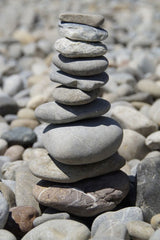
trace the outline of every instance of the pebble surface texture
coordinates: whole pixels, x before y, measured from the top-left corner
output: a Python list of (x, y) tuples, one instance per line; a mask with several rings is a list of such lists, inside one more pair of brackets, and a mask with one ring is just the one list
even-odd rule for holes
[[(33, 158), (29, 165), (33, 174), (43, 180), (35, 185), (33, 193), (37, 201), (43, 205), (47, 206), (79, 216), (87, 217), (96, 215), (101, 212), (111, 210), (117, 206), (125, 197), (129, 190), (129, 180), (126, 174), (118, 171), (124, 164), (124, 160), (116, 153), (122, 141), (123, 133), (119, 124), (111, 118), (102, 116), (110, 110), (110, 102), (98, 97), (101, 85), (108, 81), (108, 76), (105, 71), (108, 65), (108, 60), (103, 56), (106, 52), (107, 48), (101, 41), (107, 37), (107, 32), (100, 28), (89, 26), (93, 23), (99, 26), (99, 21), (103, 23), (103, 17), (98, 17), (84, 15), (84, 20), (81, 15), (64, 15), (59, 18), (64, 21), (59, 24), (59, 28), (63, 38), (56, 41), (55, 46), (56, 50), (60, 52), (55, 54), (53, 58), (53, 63), (51, 67), (51, 81), (63, 84), (53, 89), (53, 95), (55, 101), (42, 104), (36, 108), (35, 115), (40, 121), (50, 123), (44, 130), (42, 136), (43, 144), (47, 151), (39, 151), (39, 157)], [(71, 22), (67, 22), (62, 18), (72, 19)], [(86, 24), (89, 20), (90, 25)]]

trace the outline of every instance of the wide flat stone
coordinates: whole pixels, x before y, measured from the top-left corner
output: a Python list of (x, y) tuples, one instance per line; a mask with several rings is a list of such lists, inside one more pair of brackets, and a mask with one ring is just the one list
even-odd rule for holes
[(62, 21), (66, 22), (79, 23), (89, 25), (96, 27), (97, 27), (103, 24), (104, 20), (104, 17), (102, 15), (90, 14), (75, 13), (65, 12), (67, 13), (62, 13), (59, 15), (59, 19)]
[(104, 117), (98, 117), (100, 118), (89, 119), (81, 121), (74, 123), (58, 125), (51, 124), (45, 128), (43, 138), (43, 142), (45, 147), (53, 158), (60, 162), (73, 165), (79, 165), (96, 162), (103, 160), (109, 157), (115, 153), (121, 144), (122, 138), (123, 133), (121, 128), (118, 123), (114, 120), (110, 118)]
[(73, 76), (66, 73), (57, 68), (56, 66), (52, 64), (51, 69), (50, 75), (50, 79), (54, 82), (60, 83), (64, 85), (64, 86), (73, 87), (86, 91), (90, 91), (94, 89), (96, 89), (103, 86), (105, 84), (106, 84), (109, 78), (107, 73), (106, 72), (100, 73), (101, 74), (85, 77), (86, 76), (81, 77), (77, 76)]
[(107, 31), (103, 29), (90, 26), (88, 26), (84, 24), (74, 23), (61, 23), (63, 22), (59, 23), (59, 31), (62, 36), (73, 40), (77, 40), (89, 42), (96, 42), (105, 40), (108, 36), (108, 32)]
[(67, 57), (71, 58), (88, 57), (95, 57), (104, 55), (107, 51), (107, 46), (100, 42), (84, 42), (72, 40), (65, 38), (60, 38), (62, 39), (58, 39), (55, 43), (55, 49), (64, 56)]
[(94, 58), (67, 58), (62, 55), (63, 54), (56, 53), (53, 58), (53, 63), (60, 69), (66, 73), (73, 75), (80, 76), (90, 76), (102, 73), (103, 72), (107, 69), (108, 65), (108, 60), (103, 56), (98, 57)]
[(108, 111), (110, 107), (110, 103), (108, 101), (98, 98), (97, 99), (90, 103), (84, 105), (78, 106), (71, 106), (60, 104), (55, 102), (51, 102), (45, 103), (36, 108), (35, 113), (36, 117), (41, 121), (56, 124), (66, 123), (73, 122), (84, 119), (88, 118), (92, 118), (100, 116), (104, 114)]
[(62, 240), (66, 239), (73, 240), (88, 240), (90, 237), (90, 232), (88, 228), (83, 224), (72, 220), (57, 219), (55, 220), (51, 220), (39, 225), (27, 233), (22, 239), (23, 240), (35, 240), (39, 239), (44, 240), (52, 240), (50, 239)]
[(45, 181), (41, 181), (34, 187), (33, 192), (35, 197), (42, 205), (49, 206), (62, 211), (66, 211), (73, 214), (80, 216), (93, 216), (105, 211), (108, 211), (115, 208), (117, 204), (119, 204), (122, 200), (127, 194), (129, 190), (129, 183), (128, 176), (120, 171), (116, 171), (118, 172), (111, 173), (101, 176), (94, 178), (86, 179), (70, 185), (68, 184), (58, 184)]
[(63, 86), (58, 86), (60, 87), (55, 88), (53, 92), (53, 96), (55, 101), (62, 104), (69, 105), (83, 105), (91, 102), (97, 98), (99, 93), (100, 93), (100, 90), (98, 89), (93, 90), (89, 92), (86, 92), (82, 90), (75, 88), (71, 88)]
[(30, 169), (34, 175), (44, 180), (52, 181), (54, 182), (69, 183), (78, 181), (84, 179), (94, 177), (101, 175), (119, 170), (125, 163), (125, 161), (120, 155), (116, 154), (115, 154), (108, 158), (102, 161), (95, 163), (84, 165), (69, 165), (63, 164), (57, 161), (50, 156), (49, 156), (47, 151), (44, 149), (33, 149), (32, 152), (32, 160), (29, 165)]

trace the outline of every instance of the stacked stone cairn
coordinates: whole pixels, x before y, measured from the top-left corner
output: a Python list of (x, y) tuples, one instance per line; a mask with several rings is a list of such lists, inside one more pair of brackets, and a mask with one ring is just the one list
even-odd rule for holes
[(51, 67), (51, 81), (62, 84), (55, 88), (53, 94), (55, 101), (46, 103), (39, 106), (35, 112), (37, 117), (40, 121), (49, 123), (43, 133), (43, 143), (46, 150), (41, 159), (37, 159), (31, 162), (30, 167), (33, 174), (42, 179), (34, 188), (33, 192), (35, 197), (40, 204), (51, 207), (60, 211), (65, 211), (71, 214), (84, 217), (94, 216), (100, 213), (114, 209), (125, 197), (129, 190), (129, 183), (127, 175), (119, 170), (125, 163), (123, 158), (116, 152), (120, 145), (122, 140), (123, 132), (118, 123), (105, 115), (110, 108), (110, 103), (98, 97), (100, 88), (108, 81), (108, 76), (105, 71), (108, 65), (108, 60), (103, 56), (107, 50), (106, 46), (101, 42), (108, 37), (108, 33), (100, 27), (104, 21), (104, 17), (97, 15), (62, 13), (60, 17), (59, 29), (60, 33), (63, 37), (55, 42), (55, 48), (58, 52), (53, 58), (53, 63)]

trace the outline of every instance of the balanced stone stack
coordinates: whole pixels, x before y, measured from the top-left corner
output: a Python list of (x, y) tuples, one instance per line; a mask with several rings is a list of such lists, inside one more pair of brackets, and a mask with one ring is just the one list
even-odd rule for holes
[(101, 42), (108, 37), (108, 33), (100, 27), (105, 19), (101, 16), (97, 15), (77, 14), (65, 13), (60, 15), (60, 20), (59, 27), (60, 33), (63, 37), (55, 42), (55, 47), (58, 52), (53, 59), (53, 63), (51, 67), (51, 81), (61, 84), (54, 90), (53, 94), (55, 101), (46, 103), (39, 106), (35, 112), (37, 117), (40, 121), (50, 123), (45, 129), (43, 133), (43, 141), (45, 149), (41, 154), (41, 159), (37, 158), (31, 162), (30, 167), (33, 174), (42, 179), (35, 187), (33, 191), (35, 197), (42, 205), (47, 206), (79, 216), (87, 217), (96, 215), (102, 212), (114, 209), (125, 197), (129, 190), (129, 183), (127, 175), (119, 170), (124, 164), (124, 159), (116, 153), (122, 141), (122, 129), (116, 121), (104, 115), (110, 108), (110, 103), (98, 97), (100, 88), (108, 81), (108, 76), (105, 71), (108, 65), (108, 60), (103, 56), (107, 50), (106, 46)]

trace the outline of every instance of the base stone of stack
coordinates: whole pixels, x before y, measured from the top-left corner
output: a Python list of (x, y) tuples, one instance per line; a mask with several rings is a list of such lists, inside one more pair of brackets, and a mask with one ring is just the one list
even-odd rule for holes
[(43, 138), (43, 143), (50, 155), (58, 161), (67, 164), (75, 165), (79, 165), (91, 163), (100, 161), (105, 159), (109, 157), (115, 153), (121, 144), (123, 133), (122, 129), (116, 121), (110, 118), (101, 116), (97, 118), (80, 121), (74, 123), (57, 125), (51, 124), (46, 127), (44, 131)]
[(36, 199), (43, 205), (47, 206), (52, 207), (61, 211), (66, 211), (75, 215), (80, 216), (87, 217), (96, 215), (102, 212), (111, 210), (115, 208), (123, 199), (127, 194), (129, 190), (129, 181), (127, 175), (121, 171), (117, 171), (112, 173), (101, 176), (94, 178), (87, 179), (74, 183), (70, 184), (58, 184), (50, 182), (45, 181), (41, 181), (33, 188), (33, 193)]
[(63, 164), (50, 157), (46, 149), (33, 149), (31, 155), (32, 160), (31, 161), (29, 165), (30, 169), (34, 175), (44, 180), (52, 181), (53, 182), (66, 183), (70, 183), (82, 180), (83, 179), (94, 177), (112, 172), (119, 170), (125, 164), (125, 160), (119, 155), (117, 153), (106, 159), (100, 162), (84, 165), (69, 165)]

